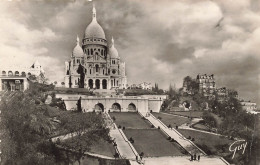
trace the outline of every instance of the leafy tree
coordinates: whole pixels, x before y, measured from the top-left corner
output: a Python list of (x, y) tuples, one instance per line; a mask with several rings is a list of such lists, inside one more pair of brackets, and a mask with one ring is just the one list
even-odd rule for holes
[(79, 88), (84, 88), (85, 74), (85, 69), (84, 68), (80, 63), (79, 66), (77, 70), (77, 73), (80, 74), (79, 84)]
[[(90, 150), (91, 146), (94, 142), (96, 142), (101, 139), (107, 140), (108, 141), (110, 139), (108, 135), (109, 130), (106, 127), (104, 119), (103, 119), (101, 114), (91, 113), (72, 113), (62, 117), (61, 120), (63, 127), (72, 133), (76, 133), (76, 135), (72, 138), (68, 140), (63, 142), (61, 145), (66, 148), (71, 149), (73, 152), (74, 150), (73, 155), (80, 165), (80, 161), (85, 152)], [(69, 157), (66, 159), (74, 159), (70, 157)]]
[(216, 128), (217, 126), (217, 122), (215, 118), (208, 112), (204, 111), (206, 112), (204, 112), (202, 117), (206, 125), (211, 129), (212, 128)]

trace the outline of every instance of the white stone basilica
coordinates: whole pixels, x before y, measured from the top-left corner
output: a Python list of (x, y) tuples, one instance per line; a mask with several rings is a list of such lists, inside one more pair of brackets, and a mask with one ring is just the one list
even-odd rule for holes
[(114, 44), (114, 39), (112, 38), (110, 47), (108, 47), (108, 43), (106, 39), (104, 31), (97, 21), (96, 14), (96, 10), (93, 6), (92, 22), (86, 27), (85, 34), (82, 40), (82, 46), (79, 42), (79, 38), (77, 37), (76, 45), (71, 55), (71, 59), (65, 62), (65, 87), (72, 88), (79, 88), (84, 78), (84, 88), (93, 89), (123, 89), (127, 87), (127, 78), (125, 72), (125, 62), (121, 61), (117, 50)]

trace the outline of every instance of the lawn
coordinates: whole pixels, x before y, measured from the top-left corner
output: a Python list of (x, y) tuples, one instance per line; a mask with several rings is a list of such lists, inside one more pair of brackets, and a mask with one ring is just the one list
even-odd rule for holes
[(151, 126), (149, 122), (141, 118), (141, 117), (138, 113), (134, 112), (112, 112), (108, 114), (110, 114), (111, 118), (115, 117), (115, 122), (117, 125), (118, 126), (125, 127), (127, 129), (143, 129), (150, 128), (150, 126)]
[(168, 113), (178, 115), (189, 117), (191, 116), (192, 117), (201, 118), (202, 117), (203, 111), (194, 111), (188, 112), (190, 111), (179, 111), (173, 112), (175, 111), (170, 111), (165, 113)]
[(182, 150), (179, 145), (173, 142), (170, 142), (167, 138), (160, 130), (156, 129), (144, 129), (140, 130), (134, 129), (126, 129), (128, 130), (124, 130), (124, 132), (128, 139), (132, 137), (134, 141), (133, 145), (139, 154), (142, 152), (144, 153), (144, 157), (149, 157), (168, 156), (180, 156), (185, 155), (181, 152)]
[(233, 141), (228, 139), (228, 138), (221, 136), (211, 134), (207, 133), (199, 132), (200, 131), (189, 130), (179, 129), (178, 131), (182, 134), (187, 138), (190, 136), (190, 137), (195, 139), (194, 143), (197, 145), (208, 154), (210, 155), (213, 154), (221, 155), (225, 153), (229, 153), (228, 148), (231, 143), (235, 141)]
[(181, 124), (189, 123), (189, 119), (185, 117), (179, 116), (175, 116), (170, 114), (160, 113), (152, 113), (156, 118), (160, 117), (162, 119), (160, 119), (164, 124), (168, 126), (169, 124), (173, 127), (183, 125)]

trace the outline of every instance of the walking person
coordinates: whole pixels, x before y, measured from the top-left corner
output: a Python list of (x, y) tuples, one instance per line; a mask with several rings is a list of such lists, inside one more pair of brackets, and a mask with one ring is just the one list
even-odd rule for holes
[(200, 161), (200, 155), (198, 155), (198, 161)]
[(191, 160), (189, 161), (193, 161), (193, 155), (191, 153)]
[(194, 159), (196, 162), (196, 152), (194, 155)]

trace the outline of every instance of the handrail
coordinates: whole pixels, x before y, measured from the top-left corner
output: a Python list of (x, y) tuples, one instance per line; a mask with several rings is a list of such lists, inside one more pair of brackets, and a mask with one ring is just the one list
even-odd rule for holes
[(140, 157), (139, 156), (139, 155), (131, 143), (126, 137), (122, 130), (120, 129), (118, 129), (121, 135), (122, 135), (124, 139), (128, 144), (135, 155), (136, 156)]

